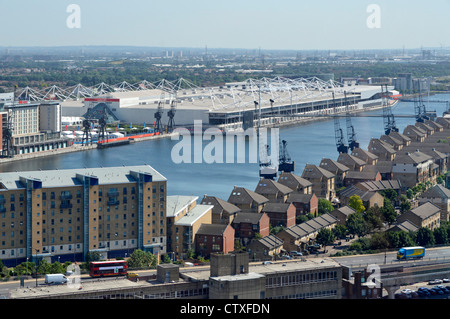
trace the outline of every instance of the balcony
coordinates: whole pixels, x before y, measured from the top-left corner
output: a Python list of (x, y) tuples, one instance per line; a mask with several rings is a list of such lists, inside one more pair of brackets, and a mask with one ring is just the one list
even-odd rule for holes
[(119, 191), (115, 190), (115, 191), (110, 190), (112, 191), (109, 191), (107, 192), (107, 196), (112, 197), (120, 196), (119, 195)]
[(115, 206), (120, 204), (120, 201), (116, 199), (111, 199), (107, 201), (107, 205), (110, 206)]
[(61, 203), (60, 205), (60, 209), (72, 208), (73, 205), (70, 203)]
[(72, 195), (70, 194), (61, 194), (60, 199), (63, 200), (68, 200), (72, 199)]

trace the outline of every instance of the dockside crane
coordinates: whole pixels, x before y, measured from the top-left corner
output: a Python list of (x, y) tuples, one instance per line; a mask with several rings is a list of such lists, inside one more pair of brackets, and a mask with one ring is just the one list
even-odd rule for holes
[[(426, 107), (423, 101), (421, 92), (420, 81), (421, 80), (417, 79), (413, 82), (413, 86), (414, 92), (418, 93), (417, 97), (414, 98), (414, 105), (416, 118), (416, 122), (423, 122), (430, 119), (428, 115), (427, 114)], [(414, 85), (415, 82), (417, 82), (417, 85)]]
[(348, 147), (345, 143), (345, 139), (344, 137), (343, 130), (341, 129), (339, 120), (336, 113), (336, 105), (334, 92), (332, 93), (333, 101), (333, 105), (334, 115), (333, 114), (334, 119), (335, 135), (336, 146), (339, 153), (348, 153)]
[(167, 114), (169, 119), (168, 121), (167, 132), (170, 133), (175, 129), (175, 123), (174, 119), (176, 111), (177, 103), (177, 99), (175, 95), (175, 98), (171, 101), (171, 105), (170, 109)]
[(165, 93), (162, 93), (159, 101), (157, 110), (154, 115), (155, 121), (155, 128), (154, 126), (155, 132), (161, 134), (163, 133), (163, 129), (161, 120), (163, 112), (163, 103), (165, 103), (164, 94)]
[(6, 125), (3, 126), (2, 133), (2, 146), (3, 144), (2, 153), (2, 157), (4, 157), (9, 158), (14, 156), (14, 152), (13, 143), (12, 139), (13, 133), (12, 112), (9, 110), (8, 112)]
[(286, 140), (282, 140), (280, 144), (279, 157), (279, 162), (278, 171), (283, 172), (291, 172), (295, 170), (295, 163), (296, 162), (292, 161), (287, 149), (287, 142)]
[(82, 145), (84, 146), (85, 145), (91, 144), (92, 142), (91, 126), (93, 121), (92, 119), (87, 118), (85, 119), (84, 119), (82, 123), (83, 129)]
[(345, 91), (344, 91), (346, 110), (346, 117), (347, 131), (347, 135), (349, 146), (348, 144), (349, 149), (353, 151), (355, 148), (359, 148), (360, 144), (356, 139), (356, 133), (353, 125), (351, 119), (349, 108), (349, 104), (347, 101), (347, 96)]
[(107, 116), (105, 112), (104, 114), (99, 120), (99, 128), (98, 143), (107, 143), (109, 139), (108, 138), (108, 134), (106, 134), (106, 123), (107, 125), (106, 116)]
[(393, 115), (390, 107), (388, 106), (387, 99), (388, 94), (387, 85), (385, 85), (386, 90), (385, 92), (382, 84), (381, 86), (381, 96), (382, 100), (383, 118), (384, 125), (385, 135), (389, 135), (391, 131), (392, 132), (398, 132), (399, 130), (396, 125), (395, 119), (394, 115)]

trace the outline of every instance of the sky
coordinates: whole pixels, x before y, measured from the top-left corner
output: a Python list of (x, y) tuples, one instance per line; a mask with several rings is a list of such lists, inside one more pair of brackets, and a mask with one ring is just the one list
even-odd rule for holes
[[(114, 45), (161, 47), (234, 48), (278, 50), (332, 50), (413, 49), (424, 47), (450, 47), (450, 0), (276, 0), (158, 0), (0, 0), (0, 47), (29, 46), (68, 46)], [(71, 10), (71, 5), (76, 5), (76, 11)]]

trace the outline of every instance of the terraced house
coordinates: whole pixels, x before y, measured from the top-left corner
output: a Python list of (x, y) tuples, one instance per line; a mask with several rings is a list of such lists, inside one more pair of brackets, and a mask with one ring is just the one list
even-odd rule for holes
[(166, 253), (166, 178), (148, 165), (124, 167), (76, 169), (4, 173), (0, 174), (0, 207), (3, 239), (0, 243), (0, 258), (5, 265), (15, 265), (26, 260), (38, 260), (44, 258), (49, 261), (84, 260), (89, 252), (99, 252), (103, 258), (124, 257), (137, 248), (154, 253)]

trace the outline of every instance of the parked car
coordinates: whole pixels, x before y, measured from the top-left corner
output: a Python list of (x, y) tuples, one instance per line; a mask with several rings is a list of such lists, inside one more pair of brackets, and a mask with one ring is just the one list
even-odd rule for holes
[(296, 251), (292, 251), (291, 250), (290, 255), (294, 257), (297, 256), (302, 256), (304, 255), (300, 252)]
[(440, 289), (443, 293), (448, 294), (450, 293), (450, 290), (449, 290), (445, 287), (442, 285), (438, 285), (433, 288), (435, 288)]
[(446, 278), (445, 278), (441, 280), (444, 282), (442, 283), (449, 283), (450, 281), (450, 279)]
[(441, 282), (443, 281), (439, 279), (435, 279), (428, 282), (429, 285), (435, 285), (443, 283)]
[(437, 293), (435, 294), (441, 295), (445, 294), (444, 293), (441, 289), (435, 287), (431, 289), (431, 291), (435, 291)]
[(418, 295), (421, 297), (427, 297), (431, 296), (431, 294), (428, 290), (428, 289), (419, 290), (421, 289), (418, 290)]

